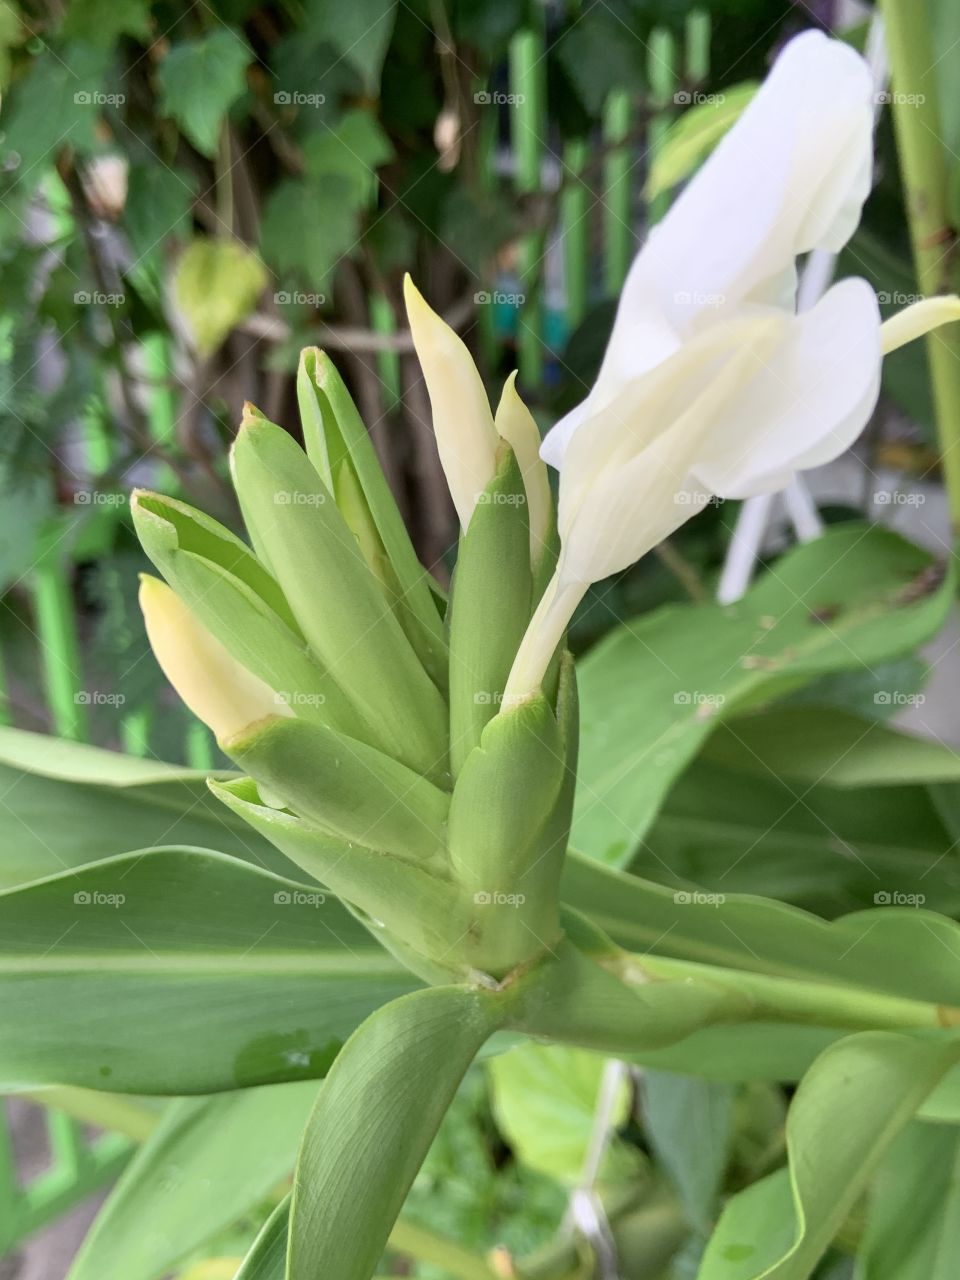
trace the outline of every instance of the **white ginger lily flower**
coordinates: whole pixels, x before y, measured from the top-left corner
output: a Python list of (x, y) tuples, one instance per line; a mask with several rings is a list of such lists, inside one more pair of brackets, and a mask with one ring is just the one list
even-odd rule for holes
[(696, 512), (709, 497), (742, 498), (783, 488), (796, 472), (826, 463), (844, 452), (860, 434), (877, 402), (883, 353), (960, 315), (960, 300), (952, 298), (925, 299), (881, 325), (876, 295), (867, 280), (849, 277), (831, 287), (811, 310), (796, 314), (797, 257), (815, 249), (839, 251), (854, 233), (871, 184), (873, 87), (867, 63), (852, 49), (815, 31), (796, 37), (786, 46), (753, 101), (650, 235), (630, 269), (598, 379), (586, 399), (555, 426), (543, 442), (542, 457), (559, 471), (560, 561), (517, 654), (503, 701), (506, 707), (537, 690), (567, 624), (588, 585), (632, 564)]

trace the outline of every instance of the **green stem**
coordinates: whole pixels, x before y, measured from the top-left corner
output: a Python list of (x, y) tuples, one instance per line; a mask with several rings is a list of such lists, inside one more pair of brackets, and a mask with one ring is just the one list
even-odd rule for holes
[[(932, 35), (927, 0), (879, 0), (891, 67), (892, 111), (919, 291), (926, 296), (953, 291), (956, 285), (955, 234), (949, 214), (949, 172), (946, 149), (942, 139)], [(953, 532), (960, 533), (960, 327), (952, 325), (928, 335), (927, 345), (937, 428)]]
[(497, 1273), (493, 1271), (482, 1256), (405, 1219), (398, 1219), (390, 1235), (390, 1248), (415, 1259), (442, 1268), (457, 1280), (498, 1280)]
[(960, 1009), (852, 987), (782, 978), (657, 956), (629, 956), (618, 963), (617, 972), (623, 982), (643, 985), (651, 981), (696, 981), (713, 984), (741, 995), (749, 1002), (751, 1020), (797, 1023), (848, 1030), (896, 1030), (960, 1028)]

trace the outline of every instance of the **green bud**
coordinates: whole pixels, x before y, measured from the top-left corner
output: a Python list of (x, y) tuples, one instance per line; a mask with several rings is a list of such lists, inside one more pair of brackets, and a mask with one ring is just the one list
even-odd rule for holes
[(285, 431), (261, 418), (248, 414), (231, 451), (234, 480), (246, 523), (257, 545), (261, 546), (309, 645), (368, 723), (378, 724), (388, 753), (426, 775), (442, 778), (445, 774), (447, 713), (444, 699), (418, 659), (325, 484), (303, 451)]
[(452, 954), (452, 944), (467, 931), (469, 921), (461, 892), (450, 881), (432, 874), (428, 869), (332, 835), (304, 822), (299, 816), (264, 805), (252, 778), (226, 782), (209, 780), (210, 790), (229, 808), (303, 870), (361, 913), (366, 925), (392, 950), (398, 939), (408, 959), (416, 957), (418, 968), (429, 969), (429, 957)]
[(485, 726), (498, 711), (504, 687), (531, 612), (531, 578), (526, 500), (520, 469), (512, 452), (505, 444), (497, 473), (479, 499), (466, 532), (461, 536), (449, 607), (451, 767), (455, 778), (480, 739)]
[(333, 678), (312, 656), (278, 585), (241, 541), (214, 521), (181, 502), (137, 490), (131, 501), (134, 523), (144, 550), (172, 587), (206, 627), (241, 664), (271, 687), (298, 717), (323, 723), (382, 748), (378, 726), (363, 721)]
[[(457, 780), (450, 808), (448, 844), (453, 873), (475, 904), (476, 967), (499, 976), (530, 955), (537, 945), (549, 946), (560, 933), (555, 870), (548, 877), (542, 865), (554, 842), (554, 814), (564, 786), (565, 763), (562, 737), (553, 709), (541, 693), (495, 716), (483, 731), (480, 744), (468, 757)], [(552, 880), (551, 892), (542, 890)]]
[(442, 690), (446, 688), (447, 664), (443, 624), (431, 578), (419, 561), (365, 425), (337, 369), (326, 353), (314, 347), (303, 350), (296, 382), (306, 453), (336, 501), (370, 566), (388, 594), (403, 629), (430, 675)]
[(400, 857), (425, 862), (443, 857), (449, 796), (430, 782), (379, 751), (321, 725), (294, 718), (265, 720), (221, 744), (223, 750), (254, 778), (308, 824), (343, 840)]

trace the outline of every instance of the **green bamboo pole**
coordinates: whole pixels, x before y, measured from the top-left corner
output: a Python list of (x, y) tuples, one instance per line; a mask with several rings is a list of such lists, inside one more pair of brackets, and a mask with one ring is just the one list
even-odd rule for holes
[(603, 167), (604, 194), (603, 207), (604, 280), (606, 293), (611, 296), (619, 295), (633, 255), (634, 242), (630, 193), (631, 158), (626, 142), (632, 116), (632, 102), (629, 93), (618, 89), (608, 97), (603, 110), (603, 138), (608, 150)]
[[(383, 389), (384, 408), (390, 412), (397, 407), (402, 397), (399, 354), (395, 351), (383, 350), (377, 354), (378, 375)], [(396, 319), (392, 304), (387, 296), (381, 293), (374, 293), (370, 300), (370, 315), (373, 331), (382, 336), (392, 336), (396, 331)]]
[[(677, 72), (677, 43), (671, 32), (658, 27), (651, 34), (648, 49), (647, 70), (651, 103), (657, 113), (649, 121), (648, 130), (649, 158), (651, 162), (661, 147), (674, 116), (673, 99), (678, 81)], [(648, 219), (651, 225), (661, 218), (669, 206), (670, 193), (664, 192), (651, 202), (648, 212)]]
[[(949, 213), (950, 157), (942, 138), (931, 25), (926, 0), (880, 0), (891, 70), (892, 115), (905, 192), (907, 212), (919, 292), (926, 296), (956, 290), (956, 240)], [(953, 532), (960, 535), (960, 328), (955, 324), (930, 334), (926, 339), (939, 444)]]
[(76, 740), (87, 738), (88, 729), (85, 696), (81, 686), (79, 645), (68, 567), (63, 560), (51, 551), (44, 556), (33, 575), (31, 584), (37, 631), (40, 642), (45, 690), (55, 730), (60, 736)]
[(587, 155), (587, 142), (579, 139), (566, 144), (564, 164), (569, 180), (561, 196), (560, 207), (560, 221), (564, 258), (566, 301), (566, 320), (571, 330), (577, 327), (583, 318), (586, 308), (588, 269), (588, 190), (581, 178)]
[[(517, 98), (511, 106), (511, 139), (515, 166), (514, 185), (519, 194), (539, 191), (544, 110), (543, 64), (543, 31), (538, 29), (518, 32), (511, 40), (508, 54), (510, 90)], [(537, 386), (541, 380), (543, 365), (542, 323), (538, 281), (542, 241), (536, 234), (523, 237), (518, 250), (518, 271), (526, 300), (521, 311), (519, 329), (517, 338), (521, 379), (526, 386)]]

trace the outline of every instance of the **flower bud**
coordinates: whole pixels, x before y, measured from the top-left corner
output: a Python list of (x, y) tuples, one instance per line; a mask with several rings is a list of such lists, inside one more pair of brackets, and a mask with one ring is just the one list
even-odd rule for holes
[(218, 741), (227, 740), (255, 725), (293, 715), (274, 690), (234, 659), (228, 651), (200, 622), (174, 591), (161, 581), (148, 575), (141, 575), (139, 600), (150, 645), (166, 677), (190, 710), (213, 731)]

